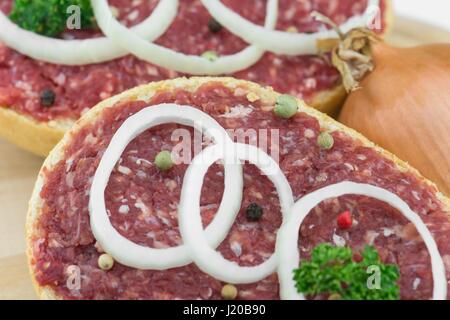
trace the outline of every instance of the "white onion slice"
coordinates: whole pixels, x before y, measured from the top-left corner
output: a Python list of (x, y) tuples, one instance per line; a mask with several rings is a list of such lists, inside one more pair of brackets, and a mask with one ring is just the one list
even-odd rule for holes
[[(12, 22), (0, 10), (0, 41), (19, 52), (34, 59), (56, 64), (67, 65), (81, 65), (104, 62), (124, 56), (129, 54), (128, 50), (117, 45), (110, 39), (105, 37), (82, 40), (69, 40), (57, 39), (44, 36), (22, 29)], [(130, 32), (151, 41), (155, 40), (165, 32), (176, 17), (178, 5), (178, 0), (161, 0), (150, 16), (141, 23), (133, 27)], [(109, 6), (106, 10), (110, 11)]]
[[(185, 174), (178, 213), (179, 217), (179, 227), (184, 243), (189, 249), (195, 264), (204, 272), (219, 280), (231, 283), (250, 283), (258, 281), (275, 272), (278, 261), (275, 253), (269, 259), (259, 265), (250, 267), (244, 267), (225, 259), (221, 254), (209, 245), (202, 226), (199, 203), (203, 178), (211, 164), (227, 154), (236, 155), (239, 160), (248, 160), (253, 164), (258, 166), (263, 173), (267, 175), (274, 184), (279, 196), (282, 215), (284, 220), (293, 204), (292, 190), (286, 178), (276, 162), (259, 148), (250, 145), (235, 143), (232, 150), (223, 150), (222, 145), (215, 145), (207, 148), (194, 159)], [(229, 212), (227, 217), (226, 226), (234, 222), (237, 213)]]
[[(119, 23), (112, 14), (108, 8), (108, 4), (107, 0), (91, 0), (91, 2), (97, 22), (103, 33), (113, 40), (116, 43), (126, 49), (141, 59), (168, 69), (193, 75), (217, 75), (228, 74), (243, 70), (256, 63), (263, 55), (264, 51), (253, 45), (235, 54), (220, 57), (214, 61), (195, 55), (187, 55), (149, 42)], [(269, 0), (267, 6), (268, 14), (266, 15), (265, 28), (272, 29), (276, 26), (277, 13), (276, 4), (277, 0)]]
[[(226, 132), (215, 120), (205, 113), (190, 106), (181, 106), (174, 104), (163, 104), (145, 108), (127, 119), (116, 132), (104, 153), (95, 174), (90, 191), (89, 207), (90, 215), (90, 222), (93, 234), (103, 249), (121, 263), (128, 266), (140, 269), (153, 269), (162, 270), (185, 265), (191, 262), (188, 248), (184, 245), (162, 249), (156, 249), (136, 244), (121, 235), (111, 224), (105, 206), (104, 192), (109, 180), (110, 174), (129, 142), (145, 130), (151, 127), (166, 123), (176, 123), (191, 126), (201, 130), (215, 142), (222, 146), (232, 145), (232, 141)], [(213, 220), (202, 233), (208, 244), (214, 248), (218, 246), (226, 236), (233, 223), (229, 218), (229, 214), (235, 214), (239, 211), (242, 194), (243, 182), (241, 165), (229, 165), (225, 163), (225, 188), (220, 206)]]
[(398, 210), (410, 221), (414, 224), (423, 239), (430, 254), (434, 285), (433, 292), (433, 299), (440, 300), (446, 299), (447, 293), (447, 283), (444, 263), (439, 253), (436, 243), (427, 227), (421, 219), (419, 215), (412, 211), (408, 205), (400, 198), (396, 195), (384, 189), (366, 184), (350, 182), (343, 182), (325, 187), (315, 191), (303, 197), (294, 204), (290, 213), (289, 218), (282, 226), (279, 230), (277, 236), (276, 251), (279, 259), (278, 264), (278, 275), (280, 283), (280, 297), (283, 299), (304, 299), (303, 294), (297, 292), (293, 278), (293, 270), (298, 268), (300, 260), (298, 249), (298, 237), (299, 229), (304, 219), (313, 208), (321, 202), (327, 199), (344, 195), (349, 194), (369, 196), (387, 203)]
[[(310, 34), (300, 33), (292, 33), (275, 30), (268, 30), (247, 20), (227, 7), (219, 0), (201, 0), (203, 4), (214, 18), (231, 32), (240, 37), (247, 42), (258, 46), (259, 48), (279, 54), (293, 55), (308, 54), (317, 54), (317, 48), (316, 44), (319, 39), (335, 38), (336, 34), (333, 30), (319, 32)], [(366, 25), (371, 15), (372, 8), (379, 5), (379, 0), (369, 0), (367, 9), (363, 15), (355, 16), (351, 18), (339, 27), (344, 33), (356, 27), (361, 27)]]

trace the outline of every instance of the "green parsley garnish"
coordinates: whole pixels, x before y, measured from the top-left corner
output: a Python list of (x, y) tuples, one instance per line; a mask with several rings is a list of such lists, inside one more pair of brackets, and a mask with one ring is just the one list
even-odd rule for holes
[[(345, 247), (336, 247), (329, 244), (321, 244), (313, 249), (310, 261), (305, 261), (301, 262), (300, 267), (294, 270), (294, 278), (297, 290), (307, 296), (314, 297), (320, 294), (323, 294), (335, 297), (338, 296), (342, 299), (347, 300), (394, 300), (399, 299), (399, 287), (397, 283), (399, 276), (398, 267), (394, 265), (384, 264), (380, 261), (379, 255), (376, 249), (367, 245), (361, 254), (362, 258), (361, 262), (354, 262), (351, 248)], [(375, 278), (378, 274), (379, 278), (378, 287)]]
[(12, 10), (10, 14), (10, 19), (22, 28), (31, 31), (47, 36), (56, 37), (66, 30), (67, 20), (71, 14), (66, 12), (71, 5), (77, 5), (80, 9), (81, 29), (87, 29), (95, 27), (95, 23), (94, 14), (89, 0), (15, 0)]

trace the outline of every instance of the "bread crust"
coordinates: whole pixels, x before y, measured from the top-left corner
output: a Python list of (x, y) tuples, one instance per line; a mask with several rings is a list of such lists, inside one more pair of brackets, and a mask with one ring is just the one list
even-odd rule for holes
[[(27, 248), (27, 254), (31, 277), (37, 293), (41, 299), (62, 299), (49, 287), (43, 287), (37, 283), (34, 272), (33, 244), (32, 240), (37, 234), (36, 224), (42, 207), (42, 199), (39, 195), (45, 180), (45, 171), (50, 170), (63, 158), (65, 149), (71, 142), (73, 136), (83, 127), (92, 123), (105, 109), (113, 107), (117, 102), (149, 99), (156, 91), (171, 91), (181, 88), (192, 92), (207, 82), (219, 82), (223, 85), (232, 89), (238, 86), (258, 95), (262, 101), (273, 104), (279, 94), (269, 87), (263, 87), (254, 83), (242, 80), (237, 80), (233, 78), (195, 77), (189, 79), (181, 78), (152, 83), (135, 88), (101, 102), (84, 115), (64, 136), (45, 161), (38, 176), (29, 204), (26, 226)], [(298, 99), (299, 107), (299, 112), (303, 112), (316, 118), (322, 127), (331, 131), (343, 131), (354, 139), (359, 140), (363, 145), (374, 149), (386, 158), (394, 162), (399, 170), (408, 172), (414, 175), (421, 181), (432, 187), (437, 189), (433, 183), (421, 176), (419, 172), (411, 167), (406, 163), (387, 151), (379, 147), (357, 132), (347, 127), (315, 109), (308, 106), (302, 101)], [(450, 200), (437, 190), (436, 197), (442, 202), (446, 212), (450, 212)]]
[[(0, 136), (24, 149), (29, 151), (39, 156), (46, 157), (52, 149), (74, 122), (72, 119), (57, 119), (50, 121), (38, 121), (29, 116), (20, 114), (5, 106), (0, 106)], [(347, 95), (343, 86), (340, 84), (333, 88), (317, 92), (309, 103), (313, 107), (320, 111), (328, 114), (332, 116), (336, 116)], [(386, 8), (384, 14), (385, 31), (382, 36), (386, 36), (392, 30), (393, 20), (393, 16), (391, 0), (386, 0)]]
[(68, 129), (73, 125), (74, 121), (70, 120), (60, 121), (62, 120), (44, 122), (40, 122), (32, 118), (32, 117), (20, 114), (13, 110), (5, 107), (0, 107), (0, 136), (22, 148), (40, 156), (46, 156), (61, 138)]
[(347, 93), (343, 85), (340, 84), (329, 90), (324, 90), (317, 93), (315, 95), (311, 102), (308, 104), (319, 111), (329, 115), (332, 117), (337, 117), (340, 110), (347, 96)]

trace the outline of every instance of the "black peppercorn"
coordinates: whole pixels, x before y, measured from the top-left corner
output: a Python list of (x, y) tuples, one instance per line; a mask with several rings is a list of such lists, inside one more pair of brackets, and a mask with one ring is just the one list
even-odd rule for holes
[(255, 203), (250, 203), (247, 208), (246, 211), (246, 216), (249, 221), (257, 221), (262, 217), (263, 211), (262, 207)]
[(222, 30), (222, 25), (216, 20), (213, 18), (211, 18), (208, 23), (208, 27), (211, 32), (213, 33), (217, 33)]
[(55, 100), (55, 94), (53, 90), (49, 89), (46, 89), (42, 91), (40, 97), (40, 102), (42, 106), (46, 107), (50, 107), (54, 104)]

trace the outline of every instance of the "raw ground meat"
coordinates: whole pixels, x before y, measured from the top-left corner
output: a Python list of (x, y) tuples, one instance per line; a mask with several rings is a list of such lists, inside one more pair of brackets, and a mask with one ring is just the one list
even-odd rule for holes
[[(18, 112), (29, 115), (40, 121), (47, 121), (64, 117), (76, 119), (85, 111), (104, 99), (130, 88), (153, 81), (178, 77), (182, 74), (155, 66), (129, 55), (109, 62), (78, 67), (49, 64), (33, 60), (5, 46), (0, 43), (0, 106), (9, 107)], [(288, 57), (266, 53), (260, 61), (251, 67), (232, 75), (238, 78), (272, 86), (279, 92), (292, 94), (304, 99), (310, 99), (320, 91), (334, 88), (340, 81), (339, 74), (324, 57), (314, 56), (304, 56)], [(182, 0), (180, 4), (177, 17), (167, 32), (156, 43), (189, 54), (199, 55), (208, 50), (213, 50), (220, 54), (230, 54), (241, 50), (248, 45), (241, 39), (233, 35), (224, 28), (216, 34), (210, 32), (207, 25), (211, 17), (198, 0)], [(301, 32), (310, 32), (317, 31), (320, 25), (310, 17), (310, 12), (316, 10), (324, 13), (339, 23), (346, 21), (350, 16), (363, 12), (367, 4), (367, 0), (311, 0), (303, 1), (281, 0), (277, 29), (284, 30), (294, 27)], [(158, 0), (109, 0), (110, 5), (119, 9), (119, 19), (128, 27), (143, 21), (152, 12)], [(265, 17), (265, 0), (251, 1), (223, 0), (228, 6), (246, 18), (262, 25)], [(40, 93), (50, 87), (56, 94), (55, 104), (50, 108), (41, 106), (39, 101)], [(96, 31), (66, 32), (64, 38), (85, 38), (99, 35)], [(10, 11), (13, 0), (0, 0), (0, 10), (6, 13)], [(384, 12), (384, 1), (382, 1), (382, 12)]]
[[(36, 234), (33, 240), (33, 256), (36, 279), (40, 285), (49, 286), (62, 296), (69, 299), (219, 299), (223, 283), (201, 272), (194, 264), (164, 271), (138, 270), (116, 263), (110, 271), (101, 271), (96, 263), (100, 254), (89, 225), (88, 201), (91, 181), (102, 155), (112, 136), (126, 118), (148, 105), (170, 102), (194, 106), (212, 116), (226, 129), (279, 129), (279, 143), (269, 144), (269, 151), (279, 148), (279, 163), (292, 188), (295, 199), (322, 187), (345, 180), (373, 184), (394, 192), (407, 202), (412, 209), (420, 215), (434, 236), (450, 277), (450, 219), (435, 196), (435, 190), (420, 181), (412, 174), (399, 171), (395, 164), (341, 132), (333, 132), (335, 143), (331, 150), (321, 150), (315, 141), (321, 129), (316, 119), (303, 113), (286, 120), (275, 117), (270, 106), (262, 105), (261, 101), (249, 102), (244, 88), (229, 89), (218, 83), (207, 83), (193, 93), (179, 89), (173, 92), (157, 92), (148, 103), (143, 101), (130, 102), (106, 109), (93, 124), (83, 127), (73, 138), (60, 162), (50, 171), (45, 171), (45, 184), (40, 193), (43, 200), (43, 208), (36, 225)], [(343, 241), (355, 250), (360, 250), (367, 244), (375, 245), (383, 261), (399, 265), (401, 276), (399, 281), (402, 299), (430, 299), (433, 287), (429, 254), (415, 227), (393, 208), (377, 200), (361, 196), (344, 196), (323, 202), (314, 209), (301, 226), (299, 248), (302, 258), (308, 258), (313, 247), (322, 242), (334, 243)], [(173, 124), (166, 124), (147, 130), (129, 144), (112, 174), (105, 194), (106, 204), (113, 226), (124, 236), (140, 244), (156, 248), (164, 248), (181, 243), (177, 222), (177, 208), (186, 165), (178, 165), (166, 172), (160, 172), (151, 164), (155, 156), (161, 149), (170, 150), (180, 141), (171, 139), (172, 132), (178, 128), (191, 129)], [(266, 260), (274, 250), (276, 231), (282, 222), (278, 196), (272, 183), (253, 166), (245, 163), (243, 201), (239, 215), (228, 235), (218, 249), (224, 257), (243, 266), (256, 265)], [(204, 226), (209, 223), (217, 210), (223, 191), (223, 166), (215, 163), (209, 170), (204, 180), (200, 205)], [(279, 299), (278, 277), (274, 274), (259, 282), (246, 285), (237, 285), (240, 299)], [(68, 267), (74, 265), (80, 268), (82, 277), (80, 290), (69, 290), (66, 285)], [(350, 209), (356, 222), (351, 229), (343, 231), (337, 227), (336, 218), (338, 214)], [(260, 222), (251, 222), (246, 219), (245, 208), (252, 202), (259, 204), (264, 212)]]

